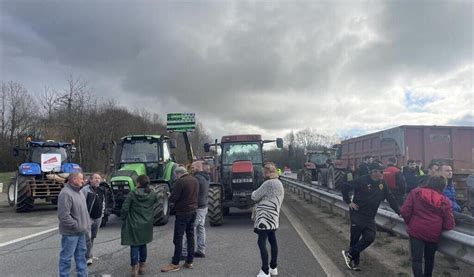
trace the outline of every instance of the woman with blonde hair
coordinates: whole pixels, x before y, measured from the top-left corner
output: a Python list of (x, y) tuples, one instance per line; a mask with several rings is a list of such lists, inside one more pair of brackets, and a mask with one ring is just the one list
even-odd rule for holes
[[(279, 226), (279, 217), (280, 209), (284, 196), (284, 191), (282, 183), (278, 178), (277, 170), (274, 163), (266, 163), (264, 166), (264, 176), (266, 180), (263, 183), (257, 190), (253, 191), (251, 196), (252, 200), (256, 202), (255, 208), (254, 231), (258, 236), (258, 244), (262, 261), (262, 268), (256, 277), (265, 277), (278, 275), (277, 264), (278, 247), (276, 237), (276, 232)], [(267, 239), (271, 247), (271, 256), (270, 265), (268, 262)]]

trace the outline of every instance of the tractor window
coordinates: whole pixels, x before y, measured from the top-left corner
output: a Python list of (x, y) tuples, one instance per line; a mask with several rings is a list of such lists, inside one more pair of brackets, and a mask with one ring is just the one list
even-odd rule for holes
[(159, 154), (158, 143), (155, 141), (134, 141), (128, 142), (123, 144), (121, 159), (121, 163), (134, 162), (158, 162), (158, 152)]
[(67, 153), (65, 148), (53, 147), (45, 147), (37, 146), (32, 148), (31, 157), (31, 162), (37, 163), (41, 163), (41, 154), (47, 154), (45, 153), (52, 154), (61, 154), (61, 163), (62, 163), (66, 162), (67, 158)]
[(169, 144), (165, 143), (163, 145), (163, 157), (164, 161), (167, 161), (171, 159), (170, 151), (169, 150), (168, 145)]
[(228, 143), (223, 145), (223, 150), (222, 154), (223, 164), (226, 165), (231, 165), (234, 161), (241, 160), (250, 160), (254, 164), (262, 164), (262, 149), (260, 143), (240, 143), (232, 144)]
[(310, 158), (310, 162), (312, 162), (318, 165), (321, 165), (326, 163), (327, 159), (331, 158), (329, 156), (329, 155), (321, 153), (316, 153), (318, 154), (311, 154)]

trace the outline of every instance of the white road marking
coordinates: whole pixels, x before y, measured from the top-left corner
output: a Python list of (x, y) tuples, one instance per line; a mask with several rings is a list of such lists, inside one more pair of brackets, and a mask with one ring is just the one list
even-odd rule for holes
[(332, 260), (327, 256), (321, 248), (311, 236), (304, 228), (297, 218), (290, 210), (283, 206), (282, 205), (281, 209), (295, 229), (300, 237), (323, 269), (327, 276), (335, 277), (336, 276), (345, 276)]
[(33, 234), (23, 237), (16, 239), (3, 243), (0, 244), (0, 247), (2, 247), (15, 243), (25, 240), (42, 235), (47, 233), (52, 232), (59, 229), (57, 228), (59, 227), (56, 227), (46, 230)]

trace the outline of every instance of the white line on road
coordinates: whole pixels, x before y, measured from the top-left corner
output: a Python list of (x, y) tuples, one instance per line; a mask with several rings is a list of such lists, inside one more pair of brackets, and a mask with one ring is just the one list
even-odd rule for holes
[(282, 205), (281, 209), (295, 229), (298, 234), (303, 241), (311, 252), (316, 260), (318, 261), (322, 269), (323, 269), (327, 276), (345, 276), (339, 269), (331, 259), (325, 254), (321, 248), (311, 236), (304, 228), (296, 217), (290, 210), (283, 206)]
[(16, 239), (3, 243), (0, 244), (0, 247), (2, 247), (15, 243), (25, 240), (42, 235), (56, 230), (59, 228), (57, 227), (56, 227), (46, 230), (33, 234), (20, 238)]

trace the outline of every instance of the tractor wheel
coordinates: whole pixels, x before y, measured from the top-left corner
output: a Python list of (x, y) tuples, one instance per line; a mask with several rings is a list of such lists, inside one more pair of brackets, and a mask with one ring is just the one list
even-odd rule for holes
[(222, 195), (221, 188), (217, 186), (214, 186), (209, 188), (209, 200), (208, 207), (209, 205), (208, 214), (209, 222), (211, 226), (219, 226), (223, 224), (223, 211), (221, 193)]
[(13, 207), (15, 202), (15, 186), (16, 178), (9, 184), (8, 188), (8, 192), (7, 194), (9, 206)]
[(169, 201), (168, 196), (169, 189), (167, 184), (155, 184), (153, 188), (153, 189), (158, 195), (159, 200), (157, 204), (154, 209), (154, 220), (155, 218), (154, 225), (157, 226), (164, 225), (168, 223), (169, 218), (170, 214), (170, 205)]
[(303, 181), (303, 182), (311, 185), (312, 183), (312, 175), (311, 171), (307, 169), (303, 169), (302, 175)]
[(103, 193), (104, 197), (105, 207), (104, 214), (103, 214), (100, 226), (101, 228), (106, 226), (108, 219), (110, 215), (110, 212), (114, 206), (113, 192), (111, 188), (106, 182), (103, 182), (99, 184), (99, 188)]
[(105, 227), (108, 221), (108, 219), (109, 215), (104, 213), (104, 214), (101, 220), (100, 227), (101, 228)]
[[(26, 212), (32, 210), (34, 205), (34, 199), (31, 195), (30, 187), (29, 186), (29, 182), (35, 180), (31, 177), (27, 177), (19, 175), (15, 178), (15, 182), (17, 182), (17, 202), (15, 208), (16, 212)], [(13, 189), (13, 194), (14, 192), (14, 188), (15, 184), (14, 182), (12, 187)], [(13, 195), (13, 202), (14, 200), (14, 193)], [(13, 204), (14, 206), (14, 201)]]
[(346, 173), (344, 170), (340, 170), (336, 169), (334, 173), (335, 189), (341, 189), (344, 183), (345, 181), (346, 183)]
[(58, 201), (58, 198), (53, 198), (52, 200), (51, 198), (51, 202), (53, 205), (57, 205)]
[(335, 170), (333, 166), (331, 166), (328, 168), (327, 177), (327, 185), (329, 189), (335, 189)]

